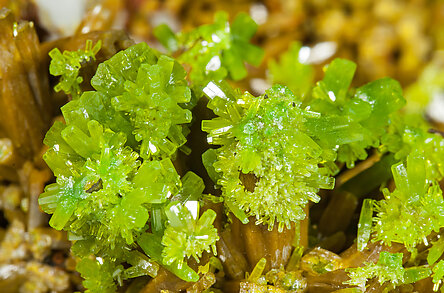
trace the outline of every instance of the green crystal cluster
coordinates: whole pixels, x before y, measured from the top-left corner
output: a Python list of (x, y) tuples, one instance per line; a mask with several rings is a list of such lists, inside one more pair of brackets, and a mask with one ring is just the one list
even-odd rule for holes
[[(250, 43), (258, 25), (246, 14), (239, 14), (230, 25), (227, 13), (216, 13), (214, 22), (191, 31), (175, 34), (165, 24), (156, 28), (154, 34), (174, 58), (156, 52), (143, 42), (118, 53), (100, 65), (90, 83), (95, 91), (81, 93), (79, 72), (82, 65), (95, 57), (100, 48), (100, 41), (93, 47), (89, 40), (84, 51), (70, 52), (51, 51), (51, 74), (62, 77), (55, 90), (63, 90), (75, 98), (62, 108), (64, 122), (56, 122), (46, 135), (45, 143), (49, 148), (43, 157), (56, 176), (56, 182), (47, 186), (38, 201), (43, 210), (52, 215), (49, 225), (59, 230), (66, 230), (73, 241), (72, 251), (79, 259), (77, 268), (83, 278), (85, 287), (92, 292), (114, 292), (125, 280), (144, 275), (155, 277), (160, 265), (186, 281), (199, 281), (199, 274), (188, 265), (189, 258), (199, 261), (205, 251), (216, 253), (217, 230), (213, 225), (217, 215), (213, 210), (200, 207), (204, 198), (224, 203), (225, 207), (245, 224), (250, 216), (272, 229), (276, 226), (279, 231), (303, 220), (308, 202), (318, 202), (320, 189), (334, 189), (335, 178), (342, 166), (353, 168), (356, 163), (367, 158), (370, 151), (381, 159), (370, 170), (373, 189), (390, 179), (389, 171), (379, 175), (381, 166), (391, 166), (396, 189), (383, 188), (383, 200), (364, 199), (359, 222), (357, 244), (359, 250), (364, 250), (369, 240), (384, 244), (403, 243), (415, 260), (417, 245), (428, 246), (427, 266), (403, 267), (403, 254), (382, 251), (378, 263), (366, 263), (363, 267), (348, 269), (350, 279), (347, 284), (364, 288), (372, 277), (391, 288), (431, 276), (437, 291), (444, 274), (444, 243), (442, 238), (429, 243), (432, 234), (444, 227), (444, 202), (439, 182), (444, 176), (444, 137), (428, 131), (429, 126), (416, 115), (406, 115), (399, 110), (406, 104), (399, 83), (389, 78), (380, 79), (357, 88), (351, 87), (357, 64), (337, 58), (324, 68), (324, 78), (313, 85), (313, 68), (302, 60), (300, 44), (294, 43), (280, 59), (269, 63), (269, 80), (275, 84), (259, 97), (232, 89), (227, 80), (239, 80), (247, 76), (247, 64), (260, 65), (264, 51)], [(201, 195), (205, 187), (202, 179), (191, 171), (180, 176), (176, 166), (177, 152), (191, 153), (186, 144), (192, 115), (191, 108), (204, 93), (209, 99), (208, 108), (214, 112), (216, 118), (202, 121), (202, 130), (208, 133), (207, 141), (216, 147), (204, 153), (202, 159), (209, 176), (221, 191), (221, 196)], [(254, 283), (260, 279), (266, 263), (263, 258), (247, 280)], [(268, 275), (276, 285), (281, 277), (298, 280), (298, 276), (281, 274), (275, 270)]]
[[(321, 147), (317, 144), (306, 134), (304, 124), (306, 117), (313, 115), (300, 108), (301, 103), (287, 87), (275, 86), (267, 91), (263, 96), (255, 97), (247, 93), (242, 94), (232, 91), (225, 91), (223, 97), (213, 96), (208, 105), (219, 117), (202, 122), (202, 129), (209, 133), (208, 142), (223, 146), (216, 150), (218, 160), (213, 165), (216, 171), (222, 174), (217, 183), (221, 185), (225, 201), (237, 206), (249, 214), (255, 216), (259, 222), (265, 222), (271, 229), (277, 220), (280, 230), (305, 217), (303, 209), (310, 199), (315, 202), (320, 200), (317, 194), (320, 188), (333, 188), (334, 180), (329, 174), (329, 170), (319, 165), (324, 159)], [(247, 189), (240, 178), (243, 175), (252, 177), (255, 181), (254, 186)], [(223, 91), (213, 82), (203, 91), (216, 90)]]
[(372, 278), (377, 277), (380, 284), (388, 281), (395, 285), (403, 283), (404, 272), (405, 270), (402, 265), (402, 261), (403, 253), (391, 253), (384, 251), (382, 251), (379, 256), (379, 259), (377, 263), (367, 263), (362, 267), (357, 268), (353, 269), (348, 269), (349, 275), (351, 279), (347, 284), (358, 286), (365, 291), (365, 286), (367, 281)]
[[(393, 79), (385, 78), (374, 81), (356, 89), (349, 90), (357, 65), (350, 61), (342, 59), (337, 59), (327, 66), (323, 80), (319, 82), (312, 92), (312, 99), (308, 106), (310, 110), (321, 113), (321, 119), (313, 120), (311, 125), (319, 139), (324, 141), (322, 145), (331, 149), (337, 153), (336, 157), (338, 162), (346, 164), (348, 168), (354, 167), (356, 161), (366, 159), (368, 155), (367, 148), (377, 148), (381, 145), (382, 137), (388, 130), (395, 114), (405, 103), (399, 83)], [(329, 139), (321, 139), (327, 135)]]
[[(415, 259), (417, 255), (417, 248), (419, 244), (429, 247), (427, 258), (427, 269), (436, 272), (432, 280), (435, 284), (434, 291), (438, 290), (442, 279), (442, 263), (435, 263), (444, 254), (444, 243), (443, 239), (430, 243), (430, 238), (434, 231), (438, 233), (444, 225), (444, 202), (441, 188), (438, 182), (443, 178), (442, 167), (444, 138), (438, 134), (430, 133), (417, 125), (407, 125), (405, 120), (398, 120), (398, 125), (393, 124), (398, 130), (396, 139), (394, 133), (389, 133), (391, 144), (383, 146), (386, 149), (395, 151), (395, 155), (400, 161), (391, 167), (396, 188), (390, 192), (386, 187), (382, 191), (385, 199), (377, 201), (369, 199), (364, 200), (359, 223), (357, 241), (359, 250), (363, 250), (370, 239), (374, 242), (379, 241), (389, 246), (394, 242), (403, 244), (411, 254), (411, 260)], [(350, 274), (351, 279), (355, 281), (356, 275)], [(420, 279), (427, 277), (432, 273), (428, 273)]]
[[(182, 108), (180, 104), (190, 102), (191, 92), (185, 79), (186, 71), (173, 59), (164, 55), (160, 56), (153, 65), (153, 52), (150, 57), (148, 48), (142, 48), (143, 55), (133, 58), (135, 47), (126, 50), (128, 55), (121, 54), (101, 64), (91, 82), (96, 89), (103, 92), (110, 97), (110, 103), (116, 111), (129, 118), (131, 125), (132, 133), (140, 144), (140, 154), (144, 159), (148, 159), (152, 156), (159, 157), (172, 157), (176, 150), (185, 144), (184, 125), (191, 122), (192, 116), (190, 111)], [(129, 68), (139, 67), (137, 72), (123, 71), (119, 79), (114, 73), (120, 66), (121, 62), (125, 62)]]
[(204, 249), (209, 252), (211, 247), (215, 254), (216, 250), (214, 239), (217, 239), (217, 230), (211, 225), (216, 217), (216, 213), (212, 210), (205, 211), (198, 219), (185, 207), (177, 203), (172, 203), (166, 211), (169, 225), (165, 231), (162, 242), (165, 247), (163, 251), (163, 256), (167, 265), (170, 265), (177, 262), (181, 268), (185, 257), (193, 257), (198, 263)]
[(177, 57), (179, 62), (191, 66), (189, 77), (192, 82), (194, 87), (202, 87), (212, 80), (218, 81), (226, 78), (230, 78), (234, 80), (239, 80), (247, 77), (247, 70), (245, 66), (245, 62), (257, 66), (261, 63), (264, 53), (262, 49), (249, 43), (257, 29), (257, 25), (247, 13), (239, 13), (230, 25), (227, 13), (223, 12), (219, 12), (215, 14), (214, 23), (201, 26), (189, 32), (181, 33), (174, 35), (167, 25), (162, 25), (156, 28), (154, 32), (159, 41), (171, 52), (182, 50), (184, 52)]
[(371, 279), (376, 278), (381, 285), (388, 282), (388, 289), (394, 289), (397, 285), (413, 283), (430, 276), (431, 272), (430, 268), (424, 267), (412, 267), (405, 269), (403, 266), (403, 253), (391, 253), (386, 251), (382, 251), (379, 256), (379, 259), (377, 263), (365, 263), (362, 267), (345, 270), (348, 271), (351, 280), (344, 283), (351, 285), (358, 286), (364, 293), (367, 282)]
[(418, 117), (407, 115), (403, 116), (394, 117), (393, 122), (389, 128), (387, 133), (382, 137), (382, 144), (381, 149), (385, 151), (393, 152), (396, 160), (405, 162), (408, 155), (415, 152), (419, 152), (422, 157), (425, 164), (426, 180), (436, 180), (438, 181), (444, 178), (444, 139), (440, 134), (432, 131), (430, 133), (430, 126), (424, 122), (422, 118), (418, 120)]
[(49, 69), (50, 73), (55, 76), (60, 76), (60, 81), (54, 88), (57, 92), (61, 90), (70, 95), (74, 98), (78, 98), (81, 94), (80, 84), (83, 82), (83, 78), (79, 76), (79, 72), (83, 64), (95, 59), (95, 56), (101, 48), (101, 43), (100, 39), (93, 47), (91, 39), (86, 42), (85, 50), (71, 51), (64, 51), (63, 55), (58, 48), (55, 48), (48, 53), (51, 58), (51, 61)]
[[(176, 151), (186, 143), (187, 123), (191, 121), (191, 112), (180, 106), (190, 100), (191, 93), (184, 78), (186, 73), (178, 63), (169, 57), (158, 54), (144, 43), (140, 43), (114, 56), (100, 65), (91, 82), (96, 91), (84, 93), (79, 99), (73, 100), (61, 108), (66, 123), (56, 122), (46, 135), (44, 143), (50, 147), (43, 157), (57, 178), (56, 183), (48, 185), (38, 201), (45, 212), (52, 214), (50, 225), (56, 229), (69, 231), (70, 239), (75, 240), (71, 251), (81, 258), (77, 268), (85, 279), (84, 285), (92, 292), (115, 291), (116, 283), (122, 284), (123, 280), (143, 275), (156, 276), (159, 263), (180, 274), (184, 270), (182, 276), (188, 281), (197, 281), (198, 275), (188, 267), (186, 260), (191, 256), (198, 260), (204, 250), (209, 251), (219, 237), (212, 224), (216, 214), (210, 209), (199, 215), (199, 203), (204, 187), (202, 179), (190, 171), (181, 178), (173, 165)], [(144, 237), (155, 237), (160, 251), (145, 250), (145, 255), (136, 250), (139, 245), (144, 250)]]
[(420, 243), (428, 244), (427, 237), (433, 231), (438, 232), (441, 227), (444, 227), (444, 200), (438, 182), (427, 180), (426, 173), (426, 166), (423, 153), (414, 153), (409, 155), (407, 159), (407, 167), (402, 162), (392, 166), (393, 177), (397, 188), (392, 193), (387, 189), (382, 189), (385, 199), (375, 203), (376, 217), (373, 219), (375, 223), (373, 229), (375, 234), (373, 236), (375, 241), (380, 241), (389, 245), (393, 242), (402, 243), (411, 251)]
[(267, 272), (265, 268), (267, 262), (265, 258), (261, 258), (254, 267), (250, 275), (247, 271), (245, 281), (241, 286), (243, 291), (250, 292), (293, 292), (304, 291), (307, 286), (306, 280), (304, 279), (299, 271), (286, 269), (282, 267), (278, 269), (273, 269)]
[[(219, 117), (202, 122), (202, 129), (209, 133), (208, 142), (222, 147), (210, 151), (215, 153), (215, 160), (207, 160), (208, 154), (203, 156), (210, 174), (213, 170), (221, 174), (216, 180), (221, 187), (224, 199), (229, 209), (242, 220), (246, 220), (239, 210), (256, 217), (258, 223), (266, 223), (271, 230), (277, 220), (280, 229), (305, 218), (304, 208), (309, 200), (316, 202), (320, 199), (317, 194), (320, 189), (332, 189), (334, 185), (334, 176), (338, 171), (336, 163), (346, 162), (348, 167), (354, 167), (355, 161), (366, 159), (368, 148), (380, 146), (382, 134), (388, 129), (391, 115), (405, 104), (398, 82), (387, 78), (367, 84), (354, 91), (349, 89), (356, 67), (355, 63), (342, 59), (336, 59), (326, 68), (325, 77), (313, 89), (309, 98), (295, 95), (288, 87), (275, 85), (259, 97), (255, 97), (248, 93), (242, 93), (231, 90), (228, 85), (211, 82), (203, 90), (210, 99), (208, 106)], [(254, 186), (245, 186), (243, 179), (247, 176)]]
[[(437, 234), (444, 225), (444, 202), (441, 188), (439, 182), (444, 176), (443, 163), (444, 139), (440, 134), (427, 131), (429, 126), (415, 116), (398, 114), (393, 116), (387, 132), (382, 136), (379, 150), (385, 153), (390, 152), (395, 153), (393, 157), (396, 162), (391, 168), (396, 188), (392, 191), (386, 188), (381, 189), (385, 199), (379, 201), (368, 199), (364, 200), (359, 223), (357, 241), (359, 250), (363, 250), (370, 239), (374, 242), (379, 241), (389, 246), (394, 242), (403, 244), (411, 254), (412, 261), (416, 258), (418, 245), (424, 245), (430, 249), (427, 257), (428, 269), (438, 270), (436, 262), (444, 252), (444, 246), (442, 240), (430, 243), (430, 239), (435, 231)], [(439, 288), (441, 278), (434, 277), (435, 291)]]

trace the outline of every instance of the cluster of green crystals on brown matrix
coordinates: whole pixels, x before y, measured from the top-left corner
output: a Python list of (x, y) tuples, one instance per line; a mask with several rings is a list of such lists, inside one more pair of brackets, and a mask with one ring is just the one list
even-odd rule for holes
[[(103, 287), (115, 291), (116, 282), (121, 284), (123, 280), (147, 274), (155, 277), (159, 263), (186, 280), (197, 281), (199, 275), (186, 265), (185, 259), (192, 256), (198, 259), (204, 250), (215, 250), (214, 244), (218, 238), (216, 229), (212, 225), (216, 215), (214, 211), (208, 210), (199, 216), (199, 203), (204, 187), (202, 179), (190, 171), (180, 178), (173, 164), (177, 149), (187, 150), (184, 146), (188, 129), (186, 125), (192, 118), (191, 112), (180, 105), (190, 101), (191, 93), (184, 78), (187, 73), (175, 60), (151, 50), (144, 42), (119, 53), (100, 65), (91, 82), (96, 91), (86, 92), (63, 107), (62, 112), (66, 123), (56, 122), (47, 135), (44, 142), (50, 147), (44, 158), (57, 177), (57, 182), (46, 187), (39, 200), (41, 207), (47, 212), (53, 214), (49, 224), (55, 228), (68, 230), (71, 240), (76, 240), (72, 248), (73, 253), (81, 258), (77, 268), (86, 280), (84, 284), (89, 290), (99, 292)], [(124, 268), (123, 263), (131, 264), (130, 268)], [(147, 255), (137, 250), (138, 245)], [(127, 65), (124, 69), (121, 64)]]
[[(357, 240), (359, 250), (364, 249), (369, 240), (389, 244), (396, 242), (404, 244), (414, 257), (418, 244), (430, 246), (427, 266), (403, 268), (402, 254), (381, 253), (379, 263), (349, 270), (349, 284), (364, 288), (367, 280), (376, 277), (382, 283), (389, 281), (396, 285), (414, 282), (432, 275), (437, 289), (444, 274), (443, 260), (437, 262), (444, 251), (444, 242), (428, 243), (427, 237), (444, 226), (444, 203), (438, 182), (444, 175), (444, 139), (438, 134), (428, 132), (429, 126), (418, 117), (406, 116), (400, 111), (405, 103), (399, 83), (389, 78), (380, 79), (355, 89), (350, 87), (357, 66), (351, 61), (336, 59), (326, 67), (324, 78), (313, 86), (311, 66), (299, 63), (297, 56), (299, 45), (295, 43), (279, 62), (270, 63), (271, 81), (278, 82), (258, 97), (231, 88), (227, 80), (240, 80), (248, 74), (244, 62), (259, 65), (264, 51), (249, 43), (258, 26), (245, 14), (240, 14), (230, 26), (226, 13), (216, 14), (215, 22), (188, 33), (173, 34), (167, 26), (159, 26), (154, 33), (176, 59), (160, 54), (143, 42), (120, 52), (100, 65), (91, 81), (95, 91), (80, 93), (77, 72), (68, 72), (59, 87), (72, 94), (73, 100), (61, 108), (66, 123), (56, 122), (45, 137), (45, 144), (50, 147), (44, 158), (58, 180), (47, 186), (39, 201), (44, 211), (52, 215), (50, 226), (68, 231), (73, 244), (72, 251), (80, 260), (77, 268), (85, 279), (84, 284), (91, 292), (113, 291), (127, 279), (143, 275), (155, 277), (160, 265), (187, 281), (198, 281), (199, 275), (186, 264), (191, 256), (198, 261), (204, 251), (215, 252), (219, 233), (213, 225), (217, 213), (210, 209), (200, 214), (204, 187), (203, 180), (191, 171), (180, 176), (174, 165), (178, 150), (188, 155), (191, 150), (185, 145), (192, 117), (190, 110), (204, 94), (209, 99), (208, 106), (216, 118), (202, 121), (202, 130), (208, 133), (208, 142), (216, 147), (203, 154), (203, 162), (209, 175), (221, 192), (220, 198), (208, 197), (224, 203), (225, 209), (246, 224), (251, 216), (271, 229), (277, 224), (279, 232), (306, 218), (304, 209), (310, 201), (319, 202), (319, 189), (333, 189), (341, 166), (352, 168), (372, 151), (382, 158), (390, 156), (395, 163), (392, 168), (396, 190), (384, 189), (382, 201), (364, 200)], [(53, 66), (63, 77), (63, 61), (81, 56), (53, 52)], [(98, 47), (88, 44), (88, 52), (96, 53)], [(388, 178), (381, 178), (377, 185), (385, 184)], [(246, 189), (245, 178), (254, 184)], [(185, 64), (191, 69), (188, 73), (182, 68)], [(305, 79), (288, 78), (291, 74)]]

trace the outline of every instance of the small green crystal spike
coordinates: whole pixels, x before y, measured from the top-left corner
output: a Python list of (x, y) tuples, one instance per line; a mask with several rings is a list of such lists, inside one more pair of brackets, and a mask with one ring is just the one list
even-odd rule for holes
[(370, 239), (373, 223), (373, 213), (374, 203), (372, 199), (365, 199), (363, 202), (358, 225), (357, 242), (357, 247), (360, 252), (366, 247), (368, 242)]

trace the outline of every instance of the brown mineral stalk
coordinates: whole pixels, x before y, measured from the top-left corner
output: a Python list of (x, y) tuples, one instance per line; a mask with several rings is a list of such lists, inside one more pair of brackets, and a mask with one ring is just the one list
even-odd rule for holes
[(161, 267), (160, 266), (157, 276), (153, 279), (142, 289), (140, 293), (152, 293), (164, 291), (181, 292), (193, 284), (184, 281), (180, 279), (173, 274)]
[[(272, 269), (278, 268), (282, 265), (285, 266), (290, 257), (293, 245), (294, 238), (299, 239), (299, 245), (308, 246), (308, 207), (304, 209), (307, 215), (305, 220), (301, 222), (299, 231), (300, 235), (295, 235), (295, 224), (290, 229), (284, 228), (282, 232), (279, 232), (276, 224), (271, 231), (264, 225), (255, 223), (256, 218), (250, 217), (249, 223), (243, 226), (242, 232), (245, 237), (246, 245), (246, 252), (248, 260), (252, 269), (261, 258), (265, 257), (267, 261), (265, 271)], [(248, 191), (253, 192), (256, 184), (260, 179), (255, 177), (253, 174), (246, 174), (240, 173), (240, 180)]]
[(36, 33), (33, 24), (29, 22), (16, 22), (10, 10), (4, 8), (0, 12), (0, 61), (0, 123), (1, 127), (10, 139), (20, 155), (26, 158), (30, 159), (40, 151), (44, 135), (49, 126), (52, 111), (49, 96), (47, 76), (43, 71), (41, 64), (39, 45)]

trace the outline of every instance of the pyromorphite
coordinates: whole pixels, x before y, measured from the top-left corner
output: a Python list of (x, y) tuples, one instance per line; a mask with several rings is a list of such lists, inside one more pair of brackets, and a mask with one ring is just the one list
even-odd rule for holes
[[(356, 92), (349, 90), (356, 66), (353, 62), (336, 58), (326, 69), (325, 77), (314, 87), (311, 97), (295, 96), (288, 87), (276, 85), (266, 91), (265, 95), (254, 97), (248, 93), (241, 94), (232, 90), (224, 83), (210, 82), (203, 90), (210, 99), (208, 106), (219, 117), (202, 122), (202, 129), (208, 133), (208, 143), (222, 146), (215, 150), (217, 159), (211, 166), (220, 174), (216, 182), (221, 186), (227, 207), (242, 220), (244, 219), (239, 210), (256, 217), (258, 223), (266, 223), (271, 229), (276, 221), (279, 225), (279, 230), (305, 217), (303, 209), (310, 200), (316, 202), (320, 199), (316, 193), (321, 189), (332, 189), (334, 185), (334, 175), (339, 171), (335, 161), (346, 162), (348, 167), (353, 167), (356, 160), (367, 158), (367, 148), (379, 146), (381, 138), (390, 121), (390, 115), (404, 104), (399, 85), (396, 81), (386, 78), (368, 84), (358, 88)], [(204, 161), (208, 162), (207, 153)], [(208, 165), (209, 172), (214, 173)]]
[(393, 242), (403, 243), (411, 252), (418, 244), (424, 242), (427, 246), (427, 236), (433, 231), (438, 232), (444, 224), (444, 202), (441, 189), (436, 181), (427, 180), (426, 164), (424, 157), (424, 153), (420, 151), (416, 151), (407, 156), (407, 164), (399, 163), (392, 166), (392, 170), (396, 188), (392, 193), (385, 189), (383, 191), (385, 199), (375, 203), (377, 215), (374, 220), (375, 224), (374, 231), (375, 232), (374, 241), (379, 240), (389, 245)]
[(379, 256), (379, 259), (377, 263), (366, 263), (363, 267), (348, 269), (347, 270), (351, 279), (345, 283), (352, 285), (359, 286), (363, 290), (365, 290), (365, 286), (368, 280), (377, 277), (380, 284), (382, 284), (388, 281), (392, 283), (393, 286), (404, 283), (404, 278), (405, 270), (402, 265), (402, 261), (403, 253), (391, 253), (386, 251), (382, 251)]
[[(209, 132), (208, 141), (214, 144), (222, 144), (222, 147), (216, 150), (217, 160), (214, 164), (214, 169), (222, 174), (218, 182), (222, 187), (223, 194), (229, 206), (234, 204), (257, 218), (258, 222), (267, 223), (271, 229), (277, 220), (280, 230), (294, 222), (305, 218), (303, 207), (311, 200), (317, 202), (319, 188), (333, 188), (334, 180), (329, 174), (329, 170), (319, 165), (323, 160), (323, 149), (305, 133), (305, 121), (311, 114), (301, 109), (301, 101), (295, 97), (288, 88), (280, 86), (271, 87), (264, 96), (254, 97), (248, 93), (242, 94), (232, 92), (212, 83), (205, 90), (212, 99), (208, 105), (219, 117), (202, 123), (203, 130)], [(211, 92), (216, 92), (220, 96), (211, 96)]]
[[(56, 183), (48, 185), (38, 201), (44, 211), (53, 215), (49, 223), (53, 228), (68, 230), (71, 240), (77, 240), (72, 247), (73, 252), (83, 260), (77, 266), (85, 280), (84, 284), (90, 291), (98, 292), (102, 289), (115, 290), (115, 282), (145, 274), (155, 276), (157, 268), (147, 256), (138, 252), (137, 243), (145, 243), (138, 239), (149, 231), (156, 233), (156, 245), (164, 251), (158, 255), (149, 255), (153, 259), (187, 281), (196, 281), (197, 274), (186, 265), (187, 258), (192, 256), (198, 260), (204, 250), (215, 250), (214, 245), (218, 238), (217, 233), (212, 224), (216, 214), (209, 209), (199, 217), (199, 203), (204, 188), (202, 180), (192, 172), (187, 172), (181, 179), (172, 162), (177, 150), (185, 144), (186, 126), (191, 120), (191, 112), (181, 106), (190, 100), (191, 92), (185, 79), (185, 70), (172, 58), (158, 54), (144, 43), (140, 43), (114, 56), (100, 65), (91, 82), (96, 91), (84, 93), (81, 97), (70, 102), (61, 109), (66, 123), (57, 122), (46, 135), (45, 143), (50, 147), (44, 158), (57, 177)], [(174, 241), (182, 238), (178, 246)], [(88, 258), (95, 257), (96, 262)], [(174, 208), (169, 204), (174, 201)], [(96, 274), (99, 269), (104, 272)]]
[[(125, 115), (131, 123), (136, 141), (141, 142), (140, 149), (140, 155), (144, 158), (164, 156), (172, 156), (178, 148), (185, 144), (186, 139), (183, 133), (183, 124), (191, 122), (191, 112), (178, 104), (190, 102), (191, 93), (184, 78), (186, 74), (185, 70), (172, 58), (165, 56), (161, 56), (157, 59), (155, 54), (145, 43), (141, 43), (117, 54), (112, 58), (99, 65), (96, 75), (92, 79), (91, 83), (99, 92), (103, 92), (108, 98), (115, 110)], [(122, 68), (122, 64), (128, 65)]]
[(231, 25), (228, 21), (228, 15), (222, 11), (215, 14), (214, 23), (201, 26), (187, 33), (179, 33), (176, 37), (166, 25), (161, 25), (155, 29), (155, 35), (166, 48), (171, 51), (182, 49), (183, 53), (178, 56), (178, 61), (187, 64), (192, 68), (189, 76), (194, 88), (200, 88), (205, 86), (205, 84), (212, 80), (222, 80), (228, 77), (234, 80), (239, 80), (247, 76), (247, 71), (244, 63), (247, 62), (256, 66), (260, 64), (264, 55), (264, 51), (260, 48), (254, 45), (249, 42), (255, 33), (258, 26), (249, 15), (245, 13), (241, 13), (236, 17)]
[(55, 48), (49, 52), (49, 56), (52, 58), (49, 69), (50, 73), (55, 76), (61, 76), (58, 84), (53, 88), (57, 91), (63, 90), (66, 94), (70, 94), (74, 98), (78, 98), (81, 93), (80, 85), (83, 81), (83, 78), (79, 74), (82, 64), (90, 61), (91, 60), (95, 60), (95, 56), (101, 48), (101, 41), (98, 41), (93, 47), (91, 39), (86, 42), (85, 50), (71, 51), (64, 51), (63, 55), (58, 48)]

